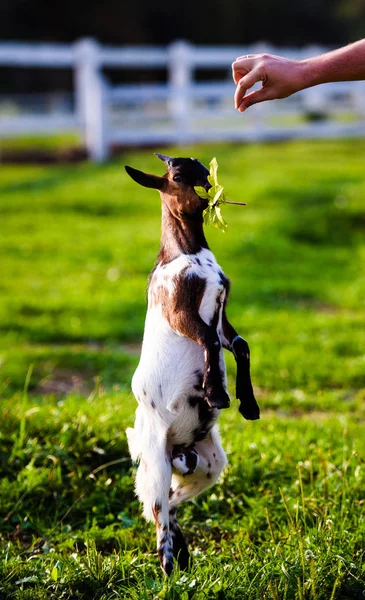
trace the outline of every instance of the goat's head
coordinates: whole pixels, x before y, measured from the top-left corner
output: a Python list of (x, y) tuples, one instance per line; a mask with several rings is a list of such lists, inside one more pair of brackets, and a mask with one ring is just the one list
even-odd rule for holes
[(207, 200), (201, 198), (195, 193), (194, 186), (201, 186), (208, 190), (211, 187), (207, 179), (209, 172), (207, 168), (195, 158), (174, 158), (160, 154), (155, 155), (167, 165), (167, 172), (163, 177), (145, 173), (128, 166), (124, 167), (133, 180), (145, 187), (154, 188), (159, 190), (162, 202), (166, 204), (173, 215), (178, 218), (182, 219), (187, 218), (201, 218), (203, 212), (208, 204)]

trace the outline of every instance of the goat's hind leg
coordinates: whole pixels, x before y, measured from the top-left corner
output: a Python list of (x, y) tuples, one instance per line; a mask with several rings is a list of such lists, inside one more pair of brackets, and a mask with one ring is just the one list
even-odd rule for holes
[(215, 426), (205, 439), (196, 443), (193, 447), (173, 449), (172, 465), (174, 470), (172, 477), (172, 484), (169, 503), (170, 527), (173, 543), (173, 552), (181, 569), (186, 569), (189, 564), (189, 555), (185, 540), (176, 519), (177, 506), (183, 501), (191, 499), (213, 485), (217, 480), (220, 474), (227, 463), (226, 457), (220, 441), (218, 430)]
[[(154, 423), (148, 427), (143, 428), (143, 434), (138, 439), (140, 463), (136, 475), (136, 492), (143, 505), (143, 513), (146, 519), (155, 523), (156, 527), (157, 550), (162, 569), (169, 576), (173, 569), (173, 541), (169, 526), (169, 506), (168, 501), (172, 475), (171, 460), (166, 447), (166, 438), (162, 429), (158, 430), (158, 424)], [(129, 442), (133, 441), (133, 436), (131, 430), (128, 434)]]
[[(173, 458), (172, 465), (174, 469), (172, 476), (172, 490), (170, 493), (170, 507), (192, 498), (214, 485), (227, 463), (226, 455), (221, 444), (220, 438), (217, 426), (214, 426), (205, 439), (197, 442), (191, 447), (185, 449), (187, 456), (184, 462), (180, 457), (181, 450), (179, 450), (179, 461)], [(187, 472), (187, 466), (192, 464), (193, 460), (191, 456), (192, 452), (196, 455), (195, 462), (195, 468), (190, 468)]]
[(173, 535), (170, 526), (170, 516), (168, 512), (166, 518), (166, 505), (163, 510), (161, 503), (154, 503), (153, 510), (154, 518), (156, 525), (156, 529), (157, 551), (161, 566), (166, 575), (169, 576), (173, 569), (174, 548)]
[(169, 528), (171, 536), (172, 542), (172, 549), (174, 558), (176, 559), (181, 570), (188, 570), (190, 557), (186, 542), (177, 521), (177, 506), (172, 506), (169, 510)]
[[(177, 506), (170, 504), (169, 511), (169, 527), (172, 539), (173, 549), (173, 554), (181, 570), (186, 570), (189, 566), (189, 561), (190, 557), (186, 542), (177, 521)], [(199, 462), (199, 457), (197, 452), (192, 447), (176, 446), (172, 450), (172, 466), (178, 473), (184, 476), (194, 473)], [(170, 497), (173, 493), (173, 489), (171, 486), (170, 491)]]

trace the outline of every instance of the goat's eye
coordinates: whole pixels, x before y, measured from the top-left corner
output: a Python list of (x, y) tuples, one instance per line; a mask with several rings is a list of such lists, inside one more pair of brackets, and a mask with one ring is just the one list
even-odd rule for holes
[(173, 181), (174, 181), (178, 183), (182, 182), (182, 178), (181, 175), (177, 174), (173, 176)]

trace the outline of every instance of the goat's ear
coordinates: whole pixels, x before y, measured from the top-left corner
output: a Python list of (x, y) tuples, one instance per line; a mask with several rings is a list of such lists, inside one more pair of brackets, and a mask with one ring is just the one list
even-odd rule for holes
[(125, 165), (125, 169), (131, 178), (139, 184), (145, 187), (157, 189), (161, 189), (166, 181), (165, 178), (150, 174), (147, 174), (141, 171)]

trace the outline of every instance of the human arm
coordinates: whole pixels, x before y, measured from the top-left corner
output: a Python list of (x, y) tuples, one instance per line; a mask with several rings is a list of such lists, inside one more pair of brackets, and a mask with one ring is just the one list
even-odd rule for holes
[[(267, 100), (285, 98), (303, 89), (324, 83), (341, 81), (360, 80), (365, 79), (365, 38), (342, 48), (308, 59), (299, 61), (287, 59), (279, 56), (265, 54), (251, 55), (238, 57), (232, 66), (233, 78), (237, 86), (235, 97), (235, 106), (241, 113), (253, 104)], [(258, 81), (262, 81), (262, 88), (246, 95), (247, 91)]]

